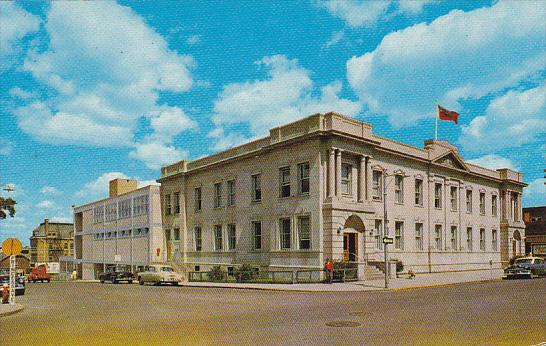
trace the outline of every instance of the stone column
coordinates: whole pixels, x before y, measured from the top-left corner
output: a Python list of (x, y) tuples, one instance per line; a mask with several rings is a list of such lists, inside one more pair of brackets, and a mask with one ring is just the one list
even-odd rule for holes
[(341, 151), (337, 148), (336, 155), (336, 169), (335, 173), (336, 189), (336, 195), (337, 197), (341, 197)]
[(332, 198), (335, 194), (335, 149), (329, 149), (328, 171), (328, 197)]
[(358, 182), (359, 186), (358, 193), (358, 202), (363, 203), (366, 198), (367, 193), (366, 192), (366, 157), (361, 155), (360, 160), (360, 164), (358, 174)]

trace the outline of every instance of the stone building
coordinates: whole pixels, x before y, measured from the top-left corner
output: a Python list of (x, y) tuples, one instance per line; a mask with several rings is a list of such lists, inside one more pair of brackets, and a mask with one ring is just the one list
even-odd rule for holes
[(39, 225), (33, 232), (30, 238), (30, 245), (31, 263), (38, 263), (59, 262), (60, 256), (72, 256), (74, 247), (73, 242), (73, 223), (67, 223), (51, 222), (47, 219), (44, 219), (44, 222)]
[(116, 179), (109, 182), (109, 197), (104, 199), (80, 206), (74, 207), (75, 239), (75, 262), (79, 278), (88, 279), (97, 279), (99, 273), (113, 266), (122, 266), (134, 272), (141, 270), (148, 264), (165, 261), (164, 248), (164, 242), (161, 221), (159, 186), (149, 186), (138, 188), (138, 181), (126, 179)]
[[(402, 261), (406, 270), (411, 269), (417, 272), (434, 272), (490, 268), (490, 260), (496, 268), (507, 262), (510, 256), (524, 252), (524, 227), (521, 210), (521, 194), (524, 186), (522, 174), (506, 169), (492, 170), (469, 164), (460, 156), (457, 148), (445, 141), (426, 140), (423, 149), (372, 134), (372, 125), (335, 113), (313, 115), (298, 121), (271, 129), (269, 136), (195, 161), (184, 161), (162, 168), (161, 193), (167, 259), (173, 259), (174, 254), (185, 263), (203, 271), (213, 265), (232, 266), (247, 263), (269, 269), (321, 268), (326, 258), (356, 262), (362, 270), (368, 264), (383, 261), (382, 236), (394, 237), (394, 244), (389, 246), (389, 258)], [(384, 197), (387, 205), (387, 229), (384, 220)]]

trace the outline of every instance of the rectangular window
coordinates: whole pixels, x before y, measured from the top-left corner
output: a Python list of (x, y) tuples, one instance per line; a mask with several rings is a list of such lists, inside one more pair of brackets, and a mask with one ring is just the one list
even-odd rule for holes
[(485, 199), (486, 197), (484, 192), (480, 192), (480, 213), (481, 215), (485, 215), (486, 208), (485, 203)]
[(279, 193), (281, 198), (285, 197), (289, 197), (291, 195), (290, 174), (290, 167), (283, 167), (282, 169), (281, 167), (279, 174), (280, 174), (279, 178), (280, 182), (280, 189)]
[(399, 175), (396, 175), (395, 178), (395, 198), (396, 202), (401, 204), (402, 203), (404, 202), (403, 189), (403, 176)]
[(394, 243), (395, 249), (403, 249), (403, 222), (397, 221), (395, 223), (395, 236)]
[(102, 223), (104, 220), (104, 206), (94, 207), (94, 223)]
[(492, 230), (492, 251), (497, 251), (498, 249), (498, 243), (497, 232), (496, 230)]
[(144, 196), (135, 197), (133, 201), (133, 215), (137, 216), (138, 215), (148, 214), (148, 195), (146, 195)]
[(310, 233), (311, 229), (310, 224), (310, 217), (306, 216), (307, 217), (299, 217), (298, 219), (299, 245), (299, 249), (310, 249), (311, 247)]
[(262, 223), (259, 221), (255, 221), (257, 222), (252, 222), (253, 236), (253, 246), (255, 250), (260, 250), (262, 247)]
[(220, 225), (215, 225), (214, 228), (214, 241), (215, 251), (221, 251), (223, 247), (223, 241), (222, 230), (222, 226)]
[(451, 226), (451, 231), (450, 235), (451, 235), (450, 241), (451, 249), (453, 250), (457, 250), (457, 227), (455, 226)]
[(472, 190), (468, 189), (466, 191), (466, 207), (467, 213), (472, 213), (472, 203), (473, 205), (472, 196)]
[(261, 201), (262, 197), (261, 182), (261, 175), (259, 174), (255, 174), (257, 175), (252, 175), (252, 201)]
[(435, 245), (435, 249), (440, 250), (442, 249), (442, 225), (435, 225), (435, 231), (434, 235)]
[(435, 208), (440, 209), (442, 208), (442, 184), (440, 183), (435, 183), (435, 198), (434, 202)]
[(498, 207), (497, 204), (498, 202), (497, 195), (492, 195), (492, 216), (495, 217), (497, 216)]
[(131, 200), (129, 199), (125, 199), (127, 200), (123, 200), (118, 203), (119, 217), (122, 218), (127, 218), (131, 216)]
[(291, 247), (291, 220), (289, 219), (281, 219), (280, 222), (280, 248), (284, 250), (285, 249), (290, 249)]
[(467, 250), (469, 251), (473, 251), (473, 238), (472, 240), (473, 234), (472, 229), (473, 228), (469, 227), (467, 229)]
[(308, 194), (310, 191), (310, 167), (309, 163), (303, 163), (298, 165), (298, 180), (299, 182), (298, 186), (299, 194)]
[(172, 211), (171, 199), (171, 195), (170, 194), (166, 194), (165, 197), (165, 215), (171, 215)]
[(512, 193), (511, 194), (512, 210), (513, 220), (515, 221), (519, 221), (519, 204), (518, 199), (519, 201), (518, 195), (519, 194), (514, 192)]
[(415, 235), (416, 249), (419, 250), (423, 250), (423, 224), (421, 223), (416, 223), (415, 226)]
[(218, 183), (214, 184), (214, 207), (217, 208), (222, 207), (222, 183)]
[(228, 224), (227, 228), (228, 232), (228, 249), (231, 250), (235, 250), (236, 248), (236, 228), (235, 224)]
[(451, 186), (450, 189), (450, 197), (451, 207), (451, 211), (457, 211), (458, 209), (458, 200), (457, 195), (458, 197), (458, 191), (457, 187), (453, 186)]
[(200, 211), (202, 208), (202, 189), (200, 188), (195, 188), (195, 211)]
[(180, 239), (180, 229), (174, 229), (174, 233), (173, 237), (175, 241), (179, 241)]
[(194, 232), (195, 247), (195, 251), (201, 251), (202, 249), (202, 234), (201, 227), (195, 227)]
[(383, 236), (382, 221), (381, 219), (376, 219), (375, 222), (375, 232), (376, 248), (378, 249), (382, 249), (383, 247), (382, 234)]
[(173, 195), (174, 213), (175, 214), (179, 214), (180, 212), (180, 194), (179, 192), (175, 192)]
[(486, 250), (485, 239), (485, 229), (480, 229), (480, 249), (481, 251), (485, 251)]
[(423, 206), (423, 180), (419, 179), (416, 179), (415, 182), (415, 205), (422, 206)]
[(349, 195), (353, 194), (352, 193), (352, 188), (351, 184), (352, 178), (352, 166), (344, 163), (341, 167), (341, 190), (342, 194)]
[(234, 206), (236, 202), (236, 184), (235, 180), (231, 180), (227, 182), (227, 188), (228, 192), (227, 199), (227, 205), (230, 206)]
[(380, 200), (382, 199), (382, 172), (380, 171), (373, 171), (372, 180), (372, 195), (373, 199)]
[(111, 203), (107, 205), (106, 204), (105, 213), (105, 221), (112, 221), (117, 219), (117, 203)]

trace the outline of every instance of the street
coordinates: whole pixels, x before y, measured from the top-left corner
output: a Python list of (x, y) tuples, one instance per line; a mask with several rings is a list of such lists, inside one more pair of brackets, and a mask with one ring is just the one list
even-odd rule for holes
[(283, 292), (205, 288), (140, 286), (136, 285), (71, 282), (60, 282), (27, 284), (27, 294), (17, 300), (25, 306), (25, 310), (14, 315), (0, 318), (0, 332), (2, 345), (61, 344), (209, 344), (215, 343), (262, 344), (481, 344), (532, 345), (546, 341), (546, 279), (500, 281), (394, 291), (321, 293)]

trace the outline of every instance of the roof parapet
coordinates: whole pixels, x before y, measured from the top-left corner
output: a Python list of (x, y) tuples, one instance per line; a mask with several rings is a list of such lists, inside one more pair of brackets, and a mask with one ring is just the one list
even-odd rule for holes
[(517, 172), (507, 168), (501, 168), (503, 169), (498, 169), (495, 171), (499, 172), (500, 178), (500, 179), (508, 181), (514, 181), (518, 182), (523, 183), (523, 174), (519, 172)]
[(162, 178), (177, 174), (182, 172), (186, 172), (187, 170), (188, 161), (187, 160), (183, 160), (178, 162), (161, 168), (161, 178)]

